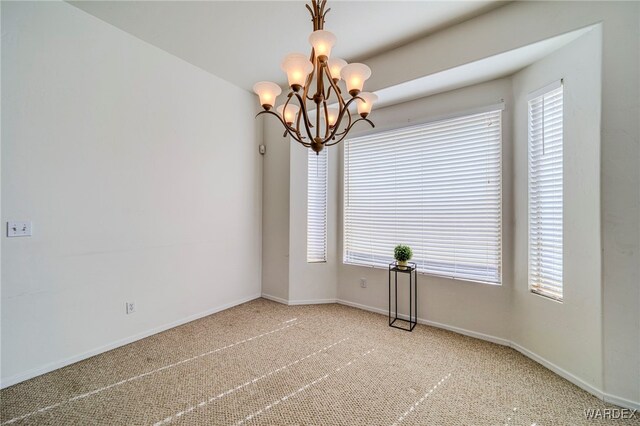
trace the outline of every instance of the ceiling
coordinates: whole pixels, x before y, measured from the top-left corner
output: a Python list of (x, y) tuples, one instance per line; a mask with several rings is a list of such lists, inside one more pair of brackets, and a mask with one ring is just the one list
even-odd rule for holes
[(565, 46), (594, 29), (594, 26), (589, 26), (505, 52), (443, 71), (425, 76), (393, 86), (381, 89), (375, 92), (379, 97), (376, 107), (378, 108), (428, 96), (508, 76), (536, 62), (546, 56)]
[[(263, 80), (285, 83), (286, 79), (280, 68), (281, 59), (290, 52), (309, 53), (310, 49), (307, 38), (312, 30), (310, 16), (302, 1), (70, 1), (69, 3), (139, 38), (249, 91), (255, 82)], [(505, 3), (494, 0), (468, 1), (344, 1), (335, 0), (327, 2), (330, 9), (324, 29), (334, 32), (339, 40), (331, 54), (351, 62), (359, 61), (419, 38), (443, 28), (486, 12)]]

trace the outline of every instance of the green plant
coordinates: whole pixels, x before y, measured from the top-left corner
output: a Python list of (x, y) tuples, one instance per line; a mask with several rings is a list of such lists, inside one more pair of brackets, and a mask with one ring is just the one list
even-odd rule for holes
[(409, 246), (403, 245), (397, 245), (394, 250), (394, 258), (398, 261), (402, 262), (407, 261), (411, 259), (413, 255), (412, 250)]

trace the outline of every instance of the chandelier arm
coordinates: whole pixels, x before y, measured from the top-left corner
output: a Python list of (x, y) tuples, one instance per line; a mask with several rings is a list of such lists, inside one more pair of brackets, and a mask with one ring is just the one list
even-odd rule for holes
[[(296, 128), (299, 134), (300, 125), (300, 123), (302, 116), (302, 114), (299, 112), (296, 118)], [(289, 95), (290, 97), (293, 96), (293, 92), (290, 92)]]
[[(311, 145), (306, 143), (302, 140), (305, 138), (298, 133), (300, 132), (295, 131), (295, 132), (297, 136), (292, 136), (295, 141), (307, 147), (310, 147)], [(287, 134), (292, 134), (286, 128), (282, 136), (283, 138), (287, 136)]]
[[(350, 112), (348, 111), (347, 110), (348, 117), (348, 121), (347, 125), (342, 133), (337, 135), (339, 136), (339, 135), (348, 133), (348, 129), (350, 129), (352, 125), (352, 116)], [(336, 136), (335, 134), (334, 137)]]
[(339, 103), (341, 109), (343, 107), (345, 103), (343, 98), (342, 98), (340, 89), (335, 82), (334, 82), (330, 73), (329, 67), (325, 67), (325, 73), (328, 79), (331, 88), (332, 87), (333, 88)]
[(320, 103), (316, 103), (316, 139), (320, 138)]
[(312, 71), (309, 73), (306, 79), (304, 89), (303, 91), (304, 99), (313, 100), (313, 98), (309, 97), (308, 94), (312, 81), (316, 71), (316, 65), (315, 50), (312, 48), (309, 61), (312, 63), (313, 67)]
[(293, 126), (286, 126), (290, 129), (287, 130), (296, 134), (296, 136), (294, 139), (299, 142), (303, 143), (305, 137), (301, 135), (299, 130), (296, 128), (291, 127)]
[(310, 148), (310, 145), (305, 142), (304, 141), (305, 137), (301, 135), (298, 129), (292, 128), (292, 127), (285, 124), (286, 131), (285, 135), (286, 137), (286, 133), (289, 133), (294, 140), (304, 145), (308, 145)]
[(261, 115), (264, 114), (269, 114), (273, 115), (279, 120), (286, 130), (287, 133), (295, 140), (300, 143), (305, 144), (300, 138), (299, 132), (293, 132), (291, 129), (278, 114), (273, 112), (274, 111), (268, 111), (264, 110), (256, 114), (256, 118)]
[[(315, 64), (314, 69), (307, 77), (303, 91), (302, 100), (297, 92), (295, 94), (297, 97), (300, 105), (300, 109), (306, 111), (306, 99), (313, 99), (308, 97), (308, 93), (309, 87), (312, 81), (313, 76), (315, 69)], [(313, 128), (313, 126), (305, 114), (305, 126), (308, 127)], [(300, 120), (303, 114), (298, 114), (297, 121), (296, 125), (299, 130), (300, 128)], [(295, 92), (290, 92), (290, 95), (293, 96)], [(312, 57), (315, 55), (312, 49)]]
[[(330, 97), (332, 93), (332, 86), (331, 84), (327, 84), (326, 87), (324, 87), (325, 90), (323, 94), (323, 99), (328, 100), (329, 100)], [(326, 76), (326, 71), (325, 74)], [(328, 68), (327, 66), (326, 68)]]
[(297, 93), (295, 93), (296, 98), (297, 97), (300, 104), (300, 109), (303, 115), (305, 127), (308, 136), (310, 140), (313, 140), (312, 134), (309, 125), (309, 120), (305, 104), (303, 98)]
[(350, 112), (347, 112), (348, 121), (347, 124), (342, 132), (337, 132), (332, 135), (331, 139), (334, 139), (343, 135), (346, 134), (351, 126), (352, 122), (352, 117)]
[(331, 9), (324, 11), (325, 6), (326, 4), (326, 0), (322, 0), (319, 2), (316, 0), (312, 0), (313, 11), (307, 4), (307, 8), (310, 12), (312, 17), (313, 27), (314, 31), (323, 29), (324, 22), (326, 13)]
[[(305, 138), (301, 136), (301, 135), (299, 131), (300, 126), (300, 122), (299, 124), (301, 114), (297, 114), (296, 121), (297, 119), (296, 127), (290, 126), (287, 124), (285, 124), (285, 126), (296, 133), (298, 137), (297, 139), (301, 140)], [(293, 92), (289, 92), (287, 99), (283, 107), (283, 113), (284, 113), (293, 96)], [(280, 120), (284, 123), (285, 123), (287, 123), (282, 120)]]
[(331, 95), (332, 90), (332, 86), (330, 84), (327, 88), (326, 94), (325, 94), (324, 98), (325, 100), (329, 99), (329, 98)]
[[(324, 86), (323, 71), (324, 65), (317, 59), (316, 72), (317, 70), (316, 81), (317, 84), (316, 89), (316, 93), (314, 96), (314, 101), (316, 104), (316, 139), (320, 139), (320, 120), (321, 104), (325, 103), (324, 94)], [(328, 123), (326, 113), (325, 116), (325, 120), (327, 123), (328, 128)]]
[(325, 19), (326, 14), (332, 9), (330, 8), (327, 9), (327, 10), (323, 12), (322, 17), (323, 22)]
[(312, 99), (316, 105), (316, 139), (320, 139), (320, 100), (319, 96), (323, 96), (322, 95), (324, 91), (322, 87), (322, 65), (319, 60), (314, 63), (314, 72), (316, 72), (316, 92)]
[(309, 91), (309, 86), (311, 85), (314, 71), (312, 71), (307, 78), (306, 83), (305, 81), (305, 86), (303, 90), (303, 97), (305, 100), (313, 100), (313, 98), (308, 95)]
[[(329, 91), (332, 87), (338, 99), (339, 109), (339, 115), (341, 118), (344, 114), (344, 111), (348, 111), (348, 107), (345, 103), (342, 97), (340, 89), (334, 81), (330, 73), (329, 67), (325, 67), (325, 74), (329, 82)], [(340, 120), (335, 123), (333, 132), (329, 137), (329, 133), (327, 131), (327, 136), (325, 140), (328, 141), (332, 139), (337, 135), (339, 136), (347, 132), (347, 129), (350, 128), (352, 119), (350, 113), (348, 113), (348, 118), (349, 120), (347, 126), (343, 132), (337, 134), (337, 130), (339, 129)]]
[[(285, 112), (287, 107), (289, 104), (292, 98), (292, 92), (290, 92), (287, 97), (287, 99), (284, 105), (282, 110), (283, 112), (282, 114), (284, 115)], [(299, 124), (298, 125), (299, 127)]]
[(339, 137), (342, 135), (347, 133), (352, 124), (352, 117), (351, 113), (347, 110), (348, 118), (348, 122), (343, 131), (342, 132), (338, 132), (333, 135), (333, 138), (338, 137)]
[[(293, 132), (298, 136), (293, 138), (297, 140), (297, 141), (301, 141), (305, 138), (299, 133), (299, 122), (300, 114), (297, 116), (298, 122), (295, 127), (291, 126), (283, 120), (281, 119), (281, 123), (283, 124), (286, 129), (285, 134), (284, 132), (283, 137), (285, 137), (287, 133)], [(290, 92), (287, 97), (287, 100), (283, 106), (283, 114), (290, 102), (293, 96), (293, 92)], [(281, 118), (280, 116), (280, 115), (277, 116)]]
[(312, 3), (313, 11), (311, 12), (313, 25), (314, 30), (318, 29), (317, 28), (317, 14), (318, 6), (316, 0), (312, 0)]
[[(343, 108), (340, 112), (337, 119), (334, 129), (330, 136), (329, 140), (334, 138), (333, 137), (335, 136), (340, 125), (343, 117), (346, 111), (348, 114), (348, 109), (351, 103), (352, 103), (356, 100), (359, 99), (364, 101), (365, 100), (358, 96), (354, 96), (356, 97), (352, 97), (348, 102), (347, 101)], [(349, 112), (349, 116), (350, 118), (350, 114)], [(352, 125), (353, 123), (349, 124)]]
[(325, 98), (322, 103), (324, 111), (325, 123), (325, 140), (326, 142), (330, 132), (329, 120), (328, 117), (329, 116), (328, 111), (326, 99)]
[(285, 110), (287, 105), (289, 104), (291, 99), (293, 95), (293, 93), (291, 92), (289, 92), (287, 98), (287, 100), (284, 105), (283, 110), (283, 111)]
[(360, 118), (356, 120), (346, 129), (344, 136), (343, 134), (337, 141), (324, 145), (327, 147), (335, 145), (341, 142), (347, 135), (353, 125), (361, 121), (364, 121), (368, 123), (374, 128), (375, 126), (373, 122), (366, 118)]

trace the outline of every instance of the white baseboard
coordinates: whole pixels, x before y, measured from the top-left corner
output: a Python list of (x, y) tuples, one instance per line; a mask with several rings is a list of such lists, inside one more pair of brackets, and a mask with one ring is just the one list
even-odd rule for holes
[(292, 300), (288, 301), (288, 304), (293, 306), (294, 305), (302, 305), (323, 304), (327, 304), (336, 303), (336, 299), (316, 299), (314, 300)]
[(264, 293), (262, 293), (261, 296), (263, 298), (276, 302), (287, 305), (289, 305), (289, 302), (285, 299), (268, 294)]
[(424, 320), (418, 319), (418, 322), (427, 325), (443, 329), (471, 337), (501, 345), (506, 346), (511, 346), (511, 341), (498, 337), (478, 332), (468, 330), (457, 327), (444, 324), (428, 320)]
[(289, 300), (274, 296), (269, 294), (263, 293), (262, 296), (264, 298), (270, 300), (290, 306), (301, 305), (323, 304), (327, 304), (336, 303), (336, 299), (321, 299), (299, 300)]
[[(438, 328), (443, 329), (467, 336), (476, 338), (505, 346), (510, 346), (510, 342), (508, 340), (482, 333), (468, 330), (420, 318), (416, 318), (418, 323), (431, 326)], [(352, 302), (340, 299), (335, 301), (340, 304), (386, 315), (388, 315), (388, 311), (385, 309), (377, 308)], [(407, 320), (409, 319), (408, 315), (399, 314), (398, 316), (403, 319)]]
[(364, 310), (381, 314), (386, 315), (387, 315), (388, 312), (386, 310), (365, 305), (341, 299), (336, 299), (336, 303)]
[(5, 388), (35, 377), (75, 363), (99, 354), (139, 340), (164, 331), (224, 310), (261, 297), (261, 294), (254, 294), (235, 301), (222, 305), (152, 329), (108, 344), (85, 352), (65, 359), (48, 364), (42, 367), (37, 368), (3, 379), (0, 383), (0, 389)]
[(522, 346), (514, 342), (510, 342), (510, 346), (522, 354), (542, 365), (577, 386), (599, 398), (604, 400), (604, 392), (579, 378), (562, 368)]
[[(640, 403), (606, 393), (572, 374), (560, 367), (522, 346), (507, 339), (502, 338), (460, 328), (424, 319), (418, 318), (416, 322), (423, 324), (451, 331), (468, 336), (498, 344), (511, 347), (531, 359), (537, 362), (577, 386), (604, 401), (625, 408), (640, 410)], [(340, 299), (336, 299), (336, 303), (356, 308), (381, 314), (388, 315), (387, 310)], [(409, 318), (405, 315), (398, 315), (405, 320)]]
[(604, 401), (625, 408), (634, 409), (640, 411), (640, 402), (636, 402), (609, 394), (604, 393)]

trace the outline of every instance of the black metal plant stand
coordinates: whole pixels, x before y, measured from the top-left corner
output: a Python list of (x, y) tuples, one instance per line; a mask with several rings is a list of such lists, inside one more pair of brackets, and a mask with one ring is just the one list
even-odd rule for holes
[[(389, 264), (389, 326), (411, 332), (415, 327), (417, 323), (417, 265), (413, 262), (408, 262), (407, 266), (403, 268), (395, 263)], [(409, 274), (409, 321), (398, 317), (398, 273)], [(392, 315), (392, 283), (391, 276), (393, 271), (394, 275), (394, 293), (395, 309), (393, 317)], [(406, 326), (398, 325), (401, 323), (406, 324)]]

